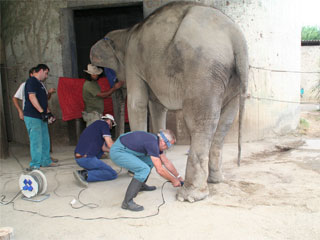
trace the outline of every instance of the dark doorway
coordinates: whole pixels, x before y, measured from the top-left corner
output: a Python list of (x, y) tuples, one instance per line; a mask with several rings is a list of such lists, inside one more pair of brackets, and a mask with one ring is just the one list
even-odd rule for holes
[(140, 2), (139, 5), (119, 7), (112, 7), (95, 9), (77, 10), (74, 11), (74, 26), (75, 30), (77, 51), (78, 71), (79, 78), (84, 78), (85, 76), (83, 70), (87, 68), (87, 64), (89, 64), (90, 60), (89, 55), (91, 46), (101, 39), (109, 32), (113, 30), (126, 28), (130, 27), (139, 22), (143, 20), (143, 6)]

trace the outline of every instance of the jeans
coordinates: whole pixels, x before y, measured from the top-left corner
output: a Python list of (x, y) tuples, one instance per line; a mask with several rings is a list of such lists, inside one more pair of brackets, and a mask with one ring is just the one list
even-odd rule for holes
[(117, 174), (115, 170), (114, 170), (108, 165), (96, 157), (86, 157), (82, 158), (77, 158), (75, 159), (78, 165), (87, 170), (88, 174), (87, 182), (91, 182), (102, 181), (112, 180), (116, 178), (117, 178)]
[(124, 135), (121, 135), (112, 146), (110, 150), (110, 156), (112, 161), (119, 166), (120, 166), (134, 172), (134, 178), (141, 182), (144, 182), (147, 178), (150, 173), (150, 172), (153, 167), (153, 163), (150, 157), (151, 156), (146, 155), (143, 153), (136, 152), (125, 147), (120, 141), (120, 137)]
[(50, 141), (47, 122), (42, 121), (42, 119), (35, 118), (24, 116), (24, 121), (28, 132), (30, 143), (30, 150), (31, 158), (30, 167), (39, 168), (40, 166), (44, 167), (48, 166), (52, 163), (50, 155)]

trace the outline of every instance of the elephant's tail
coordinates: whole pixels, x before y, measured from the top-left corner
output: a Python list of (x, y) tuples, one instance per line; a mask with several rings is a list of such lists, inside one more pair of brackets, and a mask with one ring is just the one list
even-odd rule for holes
[(248, 52), (246, 43), (243, 37), (243, 41), (240, 41), (235, 44), (236, 45), (235, 58), (235, 68), (240, 80), (240, 84), (239, 105), (239, 116), (238, 137), (238, 158), (237, 163), (240, 167), (241, 151), (242, 131), (242, 127), (244, 111), (245, 101), (247, 96), (248, 78), (249, 67), (248, 58)]

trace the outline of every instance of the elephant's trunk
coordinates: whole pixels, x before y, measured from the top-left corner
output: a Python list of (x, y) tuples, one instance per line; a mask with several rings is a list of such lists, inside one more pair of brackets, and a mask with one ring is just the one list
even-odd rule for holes
[(126, 94), (126, 90), (123, 88), (121, 88), (114, 92), (112, 95), (113, 108), (115, 120), (117, 124), (115, 136), (117, 139), (123, 132), (124, 134), (125, 124), (125, 108)]

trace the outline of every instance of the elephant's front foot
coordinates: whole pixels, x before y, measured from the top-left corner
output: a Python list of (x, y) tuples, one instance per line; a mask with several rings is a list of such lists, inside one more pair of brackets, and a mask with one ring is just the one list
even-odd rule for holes
[(179, 189), (177, 195), (177, 199), (180, 201), (188, 201), (192, 203), (193, 202), (201, 200), (205, 198), (209, 195), (209, 191), (207, 186), (206, 186), (202, 188), (196, 188), (192, 186), (187, 186), (185, 185)]
[(223, 181), (224, 179), (224, 177), (222, 173), (220, 172), (222, 171), (210, 171), (209, 174), (207, 181), (209, 183), (219, 183)]

